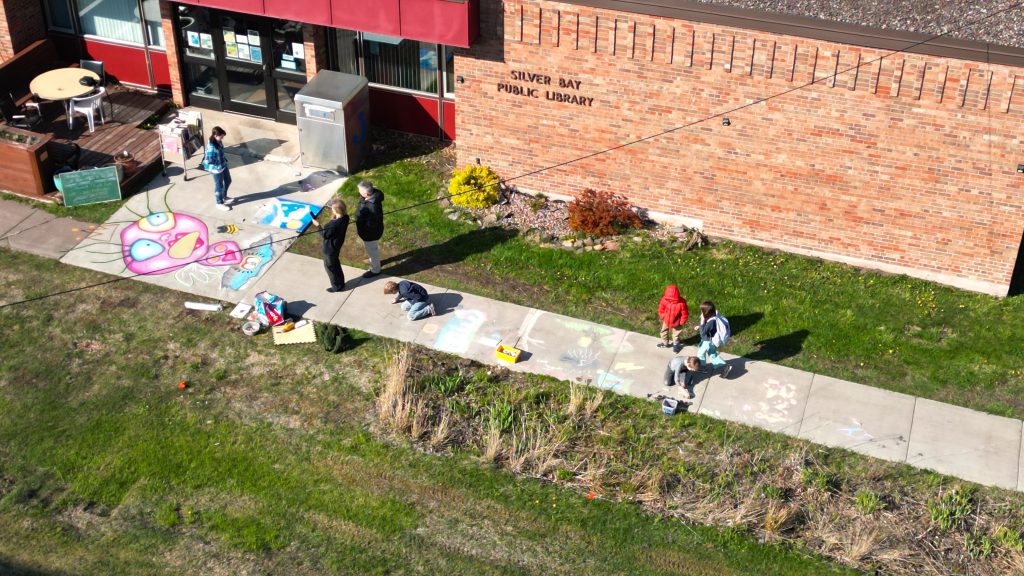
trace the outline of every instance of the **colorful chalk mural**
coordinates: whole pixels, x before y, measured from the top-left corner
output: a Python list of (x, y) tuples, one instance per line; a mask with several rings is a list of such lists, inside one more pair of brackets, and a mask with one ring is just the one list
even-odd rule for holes
[[(543, 311), (533, 310), (525, 318), (520, 330), (519, 348), (534, 353), (533, 362), (542, 366), (543, 372), (560, 379), (572, 381), (581, 378), (591, 379), (596, 386), (620, 393), (627, 392), (633, 380), (605, 369), (622, 347), (625, 334), (623, 330), (550, 314)], [(544, 328), (544, 332), (565, 335), (552, 347), (535, 333), (542, 320), (553, 321), (558, 327)]]
[[(241, 290), (267, 266), (284, 247), (278, 246), (272, 233), (265, 231), (249, 231), (235, 223), (229, 223), (215, 227), (217, 234), (231, 234), (233, 239), (219, 241), (211, 237), (210, 229), (200, 218), (171, 209), (166, 203), (166, 192), (163, 200), (164, 210), (150, 210), (150, 198), (146, 195), (145, 215), (125, 206), (128, 212), (139, 217), (135, 220), (109, 221), (92, 232), (87, 241), (74, 249), (89, 254), (110, 257), (117, 255), (117, 260), (98, 259), (94, 256), (87, 264), (102, 265), (120, 261), (125, 267), (116, 273), (129, 273), (141, 276), (168, 276), (186, 289), (206, 284), (215, 290)], [(301, 219), (296, 208), (288, 211)], [(303, 212), (308, 215), (310, 205), (304, 205)]]
[(310, 224), (315, 214), (319, 212), (320, 206), (278, 197), (259, 207), (255, 215), (257, 223), (267, 226), (276, 227), (288, 230), (303, 230)]

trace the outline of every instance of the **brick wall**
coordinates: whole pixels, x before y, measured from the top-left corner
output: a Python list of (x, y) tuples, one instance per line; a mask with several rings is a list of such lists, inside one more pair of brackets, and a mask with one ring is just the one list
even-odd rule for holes
[(166, 0), (160, 0), (161, 23), (165, 40), (172, 95), (172, 101), (179, 107), (184, 107), (185, 103), (177, 43), (178, 39), (173, 28), (174, 6)]
[[(1024, 177), (1014, 170), (1024, 159), (1024, 69), (911, 54), (888, 55), (885, 51), (692, 22), (614, 12), (552, 2), (482, 0), (480, 42), (456, 59), (456, 73), (467, 78), (459, 87), (457, 121), (459, 165), (481, 161), (509, 177), (696, 122), (655, 138), (514, 182), (523, 190), (569, 195), (590, 187), (623, 193), (640, 206), (699, 224), (711, 235), (917, 276), (993, 294), (1006, 294), (1024, 228)], [(750, 106), (727, 114), (732, 126), (703, 118), (744, 105)], [(760, 104), (757, 100), (813, 83)]]
[(41, 2), (37, 0), (0, 0), (0, 63), (37, 40), (43, 39), (46, 34), (46, 25)]

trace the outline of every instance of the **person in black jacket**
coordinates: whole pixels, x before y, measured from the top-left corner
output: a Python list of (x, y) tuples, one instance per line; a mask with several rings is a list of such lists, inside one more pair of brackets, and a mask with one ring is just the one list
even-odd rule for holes
[(370, 270), (363, 274), (363, 278), (371, 278), (380, 274), (381, 270), (378, 241), (383, 235), (384, 228), (382, 203), (384, 198), (383, 193), (374, 187), (369, 180), (363, 180), (358, 185), (358, 189), (361, 199), (356, 210), (355, 219), (358, 235), (362, 239), (370, 261)]
[(329, 205), (332, 213), (332, 218), (323, 228), (315, 218), (311, 221), (315, 226), (320, 227), (319, 232), (322, 238), (322, 248), (324, 265), (331, 285), (326, 292), (334, 293), (344, 290), (345, 280), (339, 257), (340, 252), (344, 243), (349, 221), (346, 204), (340, 198), (334, 198)]

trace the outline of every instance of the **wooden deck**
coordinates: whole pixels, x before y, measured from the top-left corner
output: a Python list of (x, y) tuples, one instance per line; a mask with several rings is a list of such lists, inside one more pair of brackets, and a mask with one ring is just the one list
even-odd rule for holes
[(122, 186), (123, 193), (127, 195), (141, 187), (161, 166), (160, 141), (155, 130), (144, 130), (136, 127), (154, 114), (161, 114), (169, 108), (170, 103), (167, 99), (147, 94), (115, 88), (108, 88), (108, 102), (104, 100), (103, 107), (106, 122), (102, 125), (96, 120), (95, 132), (89, 133), (87, 119), (81, 115), (76, 115), (73, 128), (69, 129), (64, 111), (59, 103), (51, 103), (43, 106), (45, 120), (37, 131), (50, 133), (53, 137), (50, 147), (56, 161), (66, 158), (71, 148), (69, 144), (77, 144), (81, 149), (78, 164), (79, 168), (97, 167), (111, 165), (115, 154), (126, 151), (133, 155), (138, 164), (127, 168)]

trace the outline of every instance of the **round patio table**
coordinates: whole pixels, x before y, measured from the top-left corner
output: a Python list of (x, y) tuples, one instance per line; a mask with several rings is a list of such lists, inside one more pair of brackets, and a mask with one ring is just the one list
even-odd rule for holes
[[(99, 82), (100, 78), (96, 73), (82, 68), (61, 68), (45, 72), (35, 77), (30, 83), (30, 91), (41, 99), (55, 101), (62, 101), (70, 123), (70, 99), (83, 96), (94, 91)], [(97, 83), (92, 86), (81, 85), (80, 80), (84, 77), (90, 77)]]

